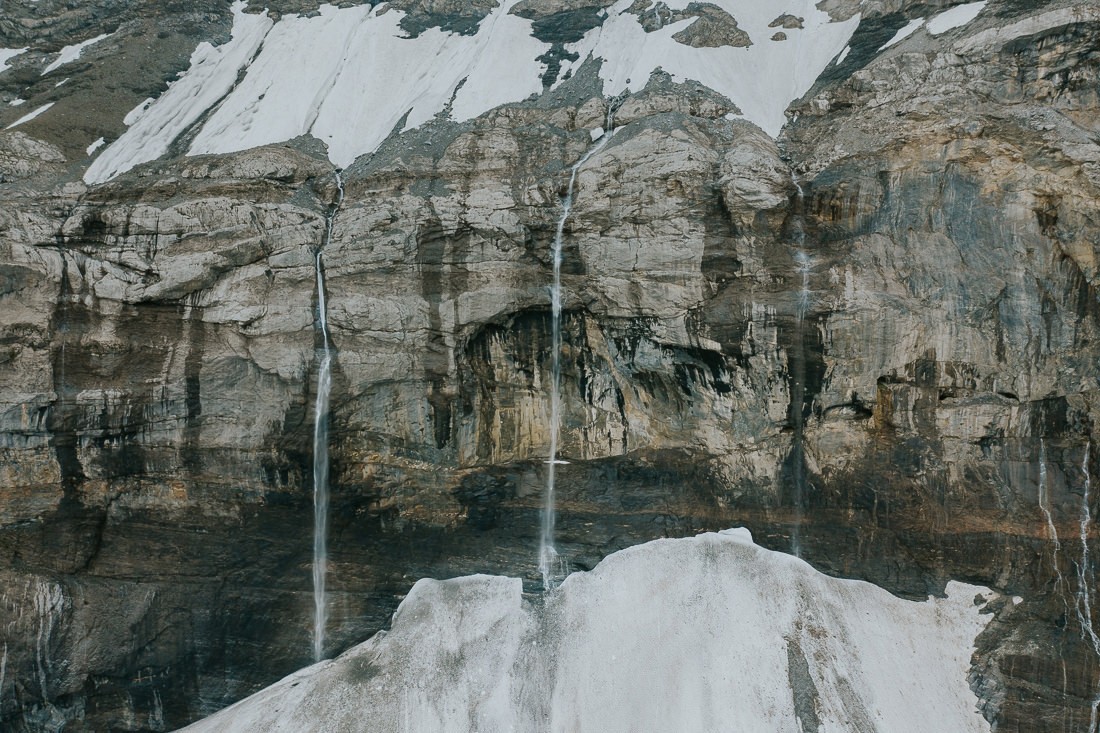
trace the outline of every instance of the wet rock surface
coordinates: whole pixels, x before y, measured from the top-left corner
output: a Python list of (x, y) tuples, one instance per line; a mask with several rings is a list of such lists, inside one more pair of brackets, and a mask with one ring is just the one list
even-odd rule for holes
[[(656, 73), (644, 92), (614, 101), (616, 135), (579, 170), (564, 239), (564, 340), (558, 548), (576, 570), (643, 540), (746, 524), (763, 546), (800, 553), (829, 574), (867, 579), (907, 598), (939, 593), (954, 578), (1024, 599), (1004, 606), (978, 641), (971, 681), (998, 731), (1086, 731), (1100, 678), (1081, 595), (1094, 584), (1083, 553), (1096, 557), (1096, 517), (1098, 340), (1098, 23), (1088, 5), (993, 2), (976, 22), (935, 37), (923, 31), (879, 54), (876, 50), (910, 19), (941, 10), (889, 2), (868, 10), (845, 61), (831, 66), (799, 104), (778, 143), (741, 120), (722, 96)], [(0, 727), (17, 731), (168, 730), (212, 712), (310, 661), (311, 451), (317, 347), (314, 257), (337, 188), (317, 141), (299, 140), (226, 156), (168, 157), (91, 189), (79, 182), (91, 140), (123, 130), (119, 112), (163, 88), (162, 74), (182, 69), (197, 38), (228, 33), (228, 9), (189, 10), (162, 24), (178, 43), (107, 4), (95, 12), (41, 2), (5, 19), (1, 46), (39, 44), (0, 77), (0, 94), (30, 99), (26, 107), (0, 107), (0, 125), (49, 100), (74, 105), (72, 126), (49, 116), (0, 134), (0, 637)], [(549, 432), (550, 248), (569, 171), (607, 121), (608, 103), (590, 66), (536, 100), (498, 109), (462, 125), (437, 121), (393, 139), (343, 173), (347, 193), (324, 257), (334, 347), (330, 655), (387, 626), (390, 614), (416, 579), (486, 572), (517, 575), (537, 591), (536, 550)], [(150, 45), (157, 63), (114, 96), (98, 94), (127, 67), (87, 53), (61, 88), (38, 73), (60, 46), (111, 31), (130, 27), (101, 43)], [(527, 3), (516, 9), (554, 44), (575, 41), (602, 3)], [(427, 19), (444, 28), (443, 2)]]

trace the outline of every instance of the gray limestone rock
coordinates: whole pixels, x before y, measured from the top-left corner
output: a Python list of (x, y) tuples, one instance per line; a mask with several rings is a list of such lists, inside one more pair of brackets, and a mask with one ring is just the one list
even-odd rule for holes
[[(778, 141), (744, 120), (721, 94), (656, 73), (642, 92), (607, 101), (592, 62), (537, 99), (499, 108), (460, 125), (438, 120), (398, 136), (342, 173), (346, 193), (323, 255), (333, 348), (330, 655), (378, 631), (416, 578), (506, 572), (539, 589), (534, 557), (549, 436), (551, 247), (570, 173), (614, 110), (615, 135), (577, 171), (572, 212), (563, 228), (562, 420), (558, 547), (573, 569), (640, 541), (745, 523), (764, 546), (800, 552), (820, 569), (921, 598), (957, 578), (1024, 599), (1004, 607), (978, 642), (971, 681), (999, 730), (1075, 731), (1087, 722), (1100, 665), (1074, 603), (1090, 579), (1077, 573), (1086, 546), (1097, 556), (1095, 526), (1080, 523), (1086, 507), (1096, 517), (1098, 387), (1100, 383), (1098, 17), (1089, 4), (992, 2), (972, 25), (876, 52), (909, 17), (941, 9), (901, 2), (868, 4), (850, 50), (794, 107)], [(168, 156), (91, 189), (79, 182), (91, 141), (121, 133), (120, 114), (163, 88), (199, 37), (225, 40), (227, 8), (154, 9), (140, 22), (110, 3), (77, 7), (24, 3), (0, 21), (4, 44), (38, 44), (0, 80), (0, 93), (46, 104), (56, 88), (38, 72), (71, 31), (90, 37), (119, 24), (110, 60), (73, 67), (68, 126), (45, 120), (0, 133), (0, 619), (7, 662), (0, 680), (0, 727), (17, 731), (168, 730), (212, 712), (309, 662), (312, 415), (319, 352), (315, 259), (337, 184), (318, 142), (301, 139), (223, 156)], [(595, 25), (607, 3), (527, 1), (512, 8), (561, 51)], [(469, 32), (491, 7), (433, 3), (400, 5), (419, 26)], [(700, 5), (689, 42), (736, 41), (738, 29)], [(857, 11), (855, 2), (825, 6), (837, 18)], [(640, 18), (661, 17), (659, 5), (636, 4)], [(16, 109), (0, 106), (0, 125), (15, 120)]]

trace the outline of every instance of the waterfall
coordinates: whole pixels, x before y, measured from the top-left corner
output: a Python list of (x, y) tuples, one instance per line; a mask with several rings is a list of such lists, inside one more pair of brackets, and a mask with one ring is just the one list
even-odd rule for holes
[(578, 172), (584, 164), (607, 144), (613, 135), (613, 107), (609, 105), (606, 130), (600, 130), (596, 143), (572, 166), (566, 193), (562, 200), (562, 211), (557, 223), (552, 249), (553, 265), (553, 278), (550, 290), (552, 322), (550, 405), (550, 443), (547, 478), (544, 494), (538, 561), (538, 568), (543, 580), (544, 589), (551, 590), (556, 576), (565, 574), (563, 564), (554, 544), (555, 516), (555, 485), (557, 465), (566, 463), (558, 459), (558, 447), (560, 430), (562, 334), (561, 330), (562, 304), (561, 270), (564, 228), (572, 210), (574, 188)]
[[(1081, 547), (1081, 561), (1077, 568), (1078, 584), (1076, 610), (1082, 634), (1100, 660), (1100, 640), (1093, 626), (1090, 588), (1093, 581), (1093, 574), (1088, 545), (1088, 529), (1091, 522), (1090, 498), (1091, 478), (1089, 466), (1091, 442), (1086, 444), (1081, 466), (1084, 479), (1083, 492), (1079, 526)], [(1093, 733), (1097, 732), (1098, 714), (1100, 707), (1100, 690), (1094, 696), (1091, 706), (1090, 722), (1087, 732)]]
[(795, 255), (795, 260), (798, 272), (800, 273), (802, 282), (796, 312), (797, 321), (800, 325), (808, 312), (811, 301), (811, 294), (809, 286), (809, 278), (811, 266), (811, 260), (809, 255), (803, 250), (799, 250)]
[(315, 253), (316, 284), (318, 296), (318, 320), (322, 341), (314, 413), (315, 418), (313, 440), (313, 493), (314, 515), (313, 558), (312, 570), (314, 605), (313, 651), (314, 661), (323, 659), (325, 628), (327, 615), (326, 591), (328, 510), (329, 500), (329, 458), (328, 449), (329, 403), (331, 387), (331, 369), (333, 352), (328, 328), (326, 296), (322, 255), (331, 241), (334, 219), (344, 199), (344, 189), (340, 171), (335, 172), (338, 193), (336, 202), (330, 206), (325, 219), (325, 231), (322, 243)]
[(1039, 506), (1045, 517), (1047, 525), (1048, 537), (1053, 546), (1052, 557), (1052, 564), (1056, 577), (1055, 593), (1059, 593), (1064, 584), (1064, 580), (1058, 565), (1058, 558), (1061, 547), (1056, 528), (1049, 507), (1049, 491), (1046, 450), (1044, 438), (1040, 438), (1039, 469), (1038, 498)]
[(793, 238), (798, 248), (794, 255), (795, 271), (801, 276), (801, 283), (796, 304), (794, 338), (789, 366), (791, 389), (790, 397), (789, 420), (793, 429), (792, 450), (790, 462), (792, 490), (793, 518), (791, 528), (791, 553), (801, 558), (801, 542), (800, 537), (805, 490), (805, 468), (802, 442), (803, 433), (806, 368), (804, 349), (804, 321), (811, 304), (810, 275), (812, 263), (810, 255), (803, 249), (805, 238), (801, 218), (803, 213), (804, 195), (802, 188), (792, 172), (791, 180), (796, 190), (796, 200), (793, 208), (794, 224)]

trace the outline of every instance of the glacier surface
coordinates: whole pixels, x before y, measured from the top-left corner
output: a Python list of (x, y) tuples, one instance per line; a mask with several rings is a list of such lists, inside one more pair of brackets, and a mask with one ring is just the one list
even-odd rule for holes
[(392, 628), (335, 659), (311, 666), (185, 730), (191, 733), (264, 731), (293, 733), (362, 731), (461, 732), (546, 731), (608, 733), (635, 731), (885, 731), (902, 733), (990, 731), (967, 681), (974, 640), (990, 618), (976, 597), (986, 589), (950, 582), (945, 598), (905, 601), (869, 583), (826, 577), (795, 557), (758, 548), (744, 529), (684, 539), (655, 541), (610, 555), (591, 572), (570, 575), (558, 589), (534, 601), (524, 600), (520, 579), (488, 576), (418, 581), (397, 611)]

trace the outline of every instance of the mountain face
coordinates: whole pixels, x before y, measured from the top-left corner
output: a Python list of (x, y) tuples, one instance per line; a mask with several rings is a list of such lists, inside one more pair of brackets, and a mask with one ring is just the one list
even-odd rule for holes
[(225, 3), (11, 0), (0, 9), (0, 585), (0, 728), (16, 731), (163, 731), (212, 713), (312, 661), (313, 435), (323, 338), (318, 281), (332, 347), (327, 657), (381, 630), (416, 580), (487, 572), (521, 577), (528, 592), (541, 589), (536, 556), (551, 434), (554, 248), (560, 243), (562, 297), (556, 546), (569, 570), (588, 570), (609, 553), (650, 540), (747, 525), (761, 546), (796, 554), (827, 574), (870, 581), (906, 599), (942, 596), (951, 580), (980, 584), (1020, 603), (992, 604), (967, 669), (985, 721), (1000, 731), (1094, 731), (1100, 691), (1100, 643), (1094, 584), (1100, 307), (1097, 297), (1100, 203), (1100, 9), (1090, 2), (999, 0), (971, 3), (876, 0), (666, 2), (581, 0)]

